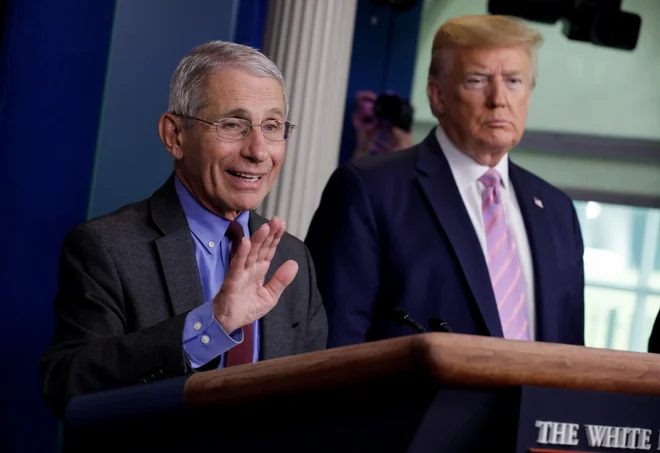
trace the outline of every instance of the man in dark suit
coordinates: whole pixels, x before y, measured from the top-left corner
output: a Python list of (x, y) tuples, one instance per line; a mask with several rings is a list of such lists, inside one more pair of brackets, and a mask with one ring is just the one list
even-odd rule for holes
[(295, 127), (286, 121), (287, 102), (282, 75), (274, 63), (255, 49), (226, 42), (210, 42), (197, 48), (181, 61), (172, 78), (169, 111), (159, 119), (159, 133), (168, 152), (174, 157), (175, 173), (148, 199), (91, 220), (69, 232), (61, 252), (59, 287), (55, 302), (56, 327), (52, 344), (42, 357), (41, 370), (45, 400), (57, 415), (62, 416), (66, 403), (77, 395), (157, 380), (201, 370), (230, 366), (323, 349), (327, 339), (327, 321), (317, 287), (313, 263), (303, 242), (285, 233), (285, 222), (275, 217), (270, 222), (253, 212), (269, 191), (284, 161), (285, 142)]
[(490, 15), (455, 18), (442, 26), (435, 36), (427, 91), (432, 111), (440, 123), (422, 143), (403, 151), (349, 163), (337, 169), (329, 181), (305, 241), (317, 266), (317, 278), (328, 316), (330, 348), (413, 333), (412, 328), (394, 323), (393, 309), (399, 307), (428, 328), (428, 319), (439, 316), (457, 333), (575, 344), (584, 344), (583, 245), (578, 219), (571, 201), (564, 193), (510, 161), (507, 153), (522, 137), (536, 70), (535, 52), (541, 41), (539, 33), (512, 19)]

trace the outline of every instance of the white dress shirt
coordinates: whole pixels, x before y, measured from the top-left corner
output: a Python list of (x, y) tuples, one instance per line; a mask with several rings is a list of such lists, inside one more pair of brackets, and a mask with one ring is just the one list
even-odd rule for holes
[[(479, 240), (486, 260), (488, 255), (485, 229), (482, 213), (482, 194), (485, 187), (478, 179), (491, 168), (478, 163), (459, 150), (449, 139), (439, 125), (436, 129), (436, 137), (447, 160), (460, 193)], [(523, 219), (513, 186), (509, 178), (509, 162), (507, 153), (494, 168), (502, 177), (500, 192), (507, 222), (518, 250), (522, 273), (525, 281), (527, 308), (530, 331), (530, 339), (535, 340), (535, 315), (533, 265), (530, 247)]]

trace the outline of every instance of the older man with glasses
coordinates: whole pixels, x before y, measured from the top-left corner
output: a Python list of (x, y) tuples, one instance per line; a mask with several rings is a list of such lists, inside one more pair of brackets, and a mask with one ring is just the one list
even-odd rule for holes
[(197, 47), (181, 61), (171, 80), (169, 111), (161, 116), (158, 128), (163, 144), (174, 159), (174, 174), (149, 198), (74, 228), (66, 237), (61, 254), (59, 288), (55, 301), (56, 328), (51, 345), (42, 358), (41, 371), (45, 400), (59, 417), (70, 399), (77, 395), (157, 380), (199, 370), (214, 369), (323, 349), (327, 338), (326, 315), (316, 286), (314, 266), (304, 243), (285, 232), (285, 223), (276, 217), (268, 221), (254, 212), (274, 183), (284, 160), (286, 141), (296, 127), (287, 121), (287, 99), (282, 74), (271, 60), (250, 47), (215, 41)]

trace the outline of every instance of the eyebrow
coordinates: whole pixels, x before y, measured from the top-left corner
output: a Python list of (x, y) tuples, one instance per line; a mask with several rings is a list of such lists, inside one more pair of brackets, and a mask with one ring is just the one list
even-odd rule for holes
[[(493, 75), (491, 74), (477, 70), (473, 70), (475, 71), (468, 71), (467, 70), (466, 75), (471, 76), (477, 76), (490, 77)], [(503, 72), (504, 77), (505, 76), (511, 76), (520, 75), (524, 74), (524, 71), (518, 70), (512, 70)]]
[[(217, 118), (229, 118), (233, 117), (246, 119), (252, 116), (251, 112), (243, 108), (235, 108), (229, 110), (221, 111)], [(283, 117), (284, 115), (281, 109), (276, 107), (270, 109), (267, 113), (274, 115), (279, 115), (277, 116)]]

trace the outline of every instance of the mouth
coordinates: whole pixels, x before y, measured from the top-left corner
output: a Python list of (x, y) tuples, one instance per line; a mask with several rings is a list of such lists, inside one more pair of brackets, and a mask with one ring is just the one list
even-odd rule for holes
[(492, 119), (494, 120), (490, 120), (486, 121), (486, 124), (489, 125), (497, 126), (501, 125), (505, 125), (509, 123), (507, 120), (499, 119)]
[(260, 174), (248, 172), (243, 172), (232, 170), (226, 170), (230, 175), (241, 180), (248, 182), (256, 182), (260, 180), (265, 174)]

